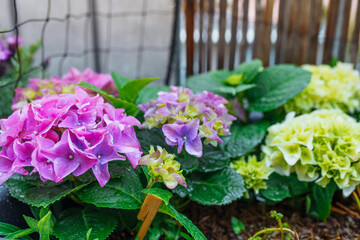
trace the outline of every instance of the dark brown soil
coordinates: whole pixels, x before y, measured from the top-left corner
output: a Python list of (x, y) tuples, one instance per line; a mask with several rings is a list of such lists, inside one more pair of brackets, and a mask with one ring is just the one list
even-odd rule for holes
[[(238, 203), (234, 203), (229, 205), (220, 207), (216, 206), (212, 207), (193, 204), (184, 213), (196, 224), (209, 240), (218, 240), (247, 239), (260, 230), (271, 227), (277, 227), (277, 223), (275, 219), (271, 218), (269, 214), (270, 210), (276, 210), (284, 215), (283, 221), (288, 223), (291, 229), (297, 232), (299, 239), (323, 239), (328, 240), (332, 239), (351, 240), (360, 239), (360, 219), (356, 217), (332, 212), (326, 223), (305, 215), (304, 213), (290, 211), (287, 207), (279, 205), (273, 206), (269, 206), (259, 203), (250, 204)], [(245, 226), (245, 230), (238, 235), (234, 235), (231, 224), (231, 217), (235, 217), (242, 221)], [(280, 239), (280, 235), (277, 231), (268, 239)]]

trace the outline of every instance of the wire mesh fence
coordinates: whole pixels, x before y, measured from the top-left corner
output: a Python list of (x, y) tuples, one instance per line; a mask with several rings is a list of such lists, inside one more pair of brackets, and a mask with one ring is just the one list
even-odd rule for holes
[(11, 35), (24, 38), (24, 42), (28, 43), (40, 40), (41, 44), (39, 53), (35, 57), (34, 66), (25, 72), (22, 68), (22, 60), (18, 50), (19, 44), (17, 39), (16, 44), (17, 57), (19, 64), (19, 73), (16, 79), (5, 83), (0, 83), (0, 88), (4, 88), (17, 85), (23, 76), (32, 72), (39, 71), (42, 78), (48, 75), (61, 76), (72, 66), (82, 69), (90, 67), (99, 72), (105, 72), (116, 71), (130, 78), (134, 78), (159, 76), (164, 83), (170, 83), (173, 70), (175, 31), (173, 31), (177, 16), (176, 12), (178, 1), (144, 0), (125, 1), (113, 0), (102, 1), (98, 0), (73, 0), (59, 1), (55, 0), (35, 1), (4, 0), (1, 4), (2, 12), (10, 14), (2, 14), (0, 25), (0, 35)]

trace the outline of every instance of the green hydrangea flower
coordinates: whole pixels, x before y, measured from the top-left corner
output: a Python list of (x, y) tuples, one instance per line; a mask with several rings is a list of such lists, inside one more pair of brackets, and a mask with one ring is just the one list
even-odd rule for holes
[(294, 112), (288, 114), (284, 122), (271, 126), (268, 130), (268, 135), (262, 148), (264, 159), (268, 167), (272, 167), (280, 174), (289, 176), (291, 172), (296, 172), (299, 180), (304, 181), (314, 182), (324, 187), (333, 179), (345, 196), (348, 196), (360, 182), (360, 164), (359, 160), (360, 150), (360, 124), (352, 118), (339, 110), (318, 110), (308, 114), (306, 114), (296, 117)]
[(311, 72), (312, 76), (310, 84), (297, 96), (288, 102), (284, 107), (286, 112), (295, 111), (297, 114), (308, 113), (314, 110), (323, 109), (340, 109), (347, 113), (360, 112), (360, 79), (359, 72), (354, 69), (352, 64), (338, 62), (336, 66), (332, 68), (330, 65), (322, 65), (318, 66), (314, 65), (304, 65), (303, 68)]
[[(267, 180), (270, 175), (274, 170), (268, 167), (267, 167), (264, 160), (258, 162), (255, 155), (250, 155), (246, 162), (245, 157), (242, 157), (238, 160), (231, 162), (230, 165), (239, 174), (243, 177), (245, 184), (247, 190), (253, 189), (258, 194), (260, 189), (266, 189), (267, 187), (265, 180)], [(245, 195), (245, 197), (249, 197), (248, 192)]]

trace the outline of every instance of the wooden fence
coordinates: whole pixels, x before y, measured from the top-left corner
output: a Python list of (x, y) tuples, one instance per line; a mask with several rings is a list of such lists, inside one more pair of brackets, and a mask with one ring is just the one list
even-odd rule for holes
[[(185, 13), (186, 29), (186, 55), (187, 75), (204, 72), (216, 68), (232, 69), (239, 63), (252, 58), (258, 58), (262, 60), (265, 66), (278, 63), (291, 63), (300, 64), (309, 63), (313, 64), (328, 63), (332, 57), (336, 57), (340, 60), (357, 64), (359, 60), (360, 1), (360, 0), (186, 0), (183, 7)], [(249, 31), (253, 32), (254, 37), (250, 42), (248, 38)], [(213, 39), (215, 29), (218, 34), (218, 39)]]

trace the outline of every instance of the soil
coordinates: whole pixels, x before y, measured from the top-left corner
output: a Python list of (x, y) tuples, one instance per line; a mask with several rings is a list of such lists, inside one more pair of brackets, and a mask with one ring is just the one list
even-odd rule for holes
[[(296, 231), (299, 239), (334, 240), (332, 239), (347, 240), (351, 240), (360, 239), (360, 220), (359, 216), (351, 216), (344, 212), (340, 213), (332, 211), (330, 217), (324, 222), (305, 215), (305, 213), (291, 211), (288, 207), (280, 205), (271, 206), (258, 203), (249, 204), (239, 203), (234, 203), (229, 205), (220, 207), (216, 206), (211, 207), (194, 204), (184, 212), (199, 228), (205, 235), (207, 239), (212, 240), (240, 240), (247, 239), (257, 232), (265, 228), (274, 227), (278, 227), (276, 220), (270, 217), (269, 213), (272, 209), (284, 214), (283, 222), (287, 222), (292, 230)], [(235, 217), (242, 221), (246, 229), (238, 235), (234, 234), (231, 224), (231, 217)], [(280, 233), (276, 232), (267, 239), (280, 239)]]

